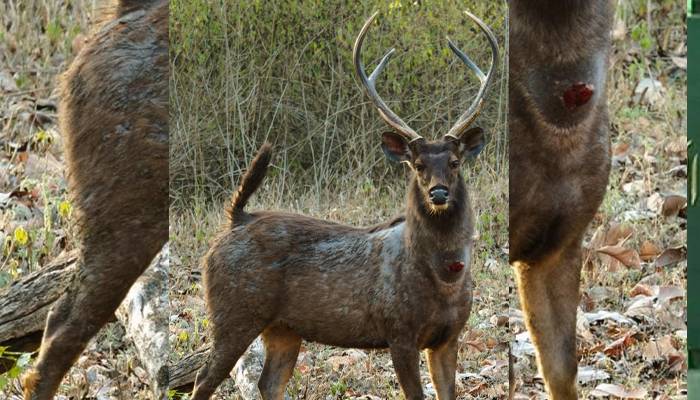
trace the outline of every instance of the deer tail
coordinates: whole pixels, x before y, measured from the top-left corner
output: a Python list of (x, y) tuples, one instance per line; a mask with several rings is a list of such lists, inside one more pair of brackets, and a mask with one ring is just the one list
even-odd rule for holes
[(229, 219), (232, 225), (238, 225), (241, 218), (245, 213), (244, 208), (251, 196), (258, 188), (262, 182), (266, 174), (271, 158), (271, 144), (266, 142), (260, 148), (252, 161), (248, 170), (242, 178), (239, 186), (232, 198), (230, 206), (227, 211)]

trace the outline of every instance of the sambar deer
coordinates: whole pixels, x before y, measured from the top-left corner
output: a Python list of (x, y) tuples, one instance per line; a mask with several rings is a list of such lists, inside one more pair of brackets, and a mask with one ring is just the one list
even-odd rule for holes
[(582, 238), (605, 194), (610, 168), (610, 151), (606, 91), (612, 12), (610, 0), (511, 0), (510, 5), (510, 60), (509, 79), (510, 193), (510, 261), (516, 272), (520, 299), (527, 327), (537, 351), (538, 367), (544, 378), (549, 398), (556, 400), (577, 398), (576, 385), (577, 365), (575, 325), (579, 295)]
[(404, 216), (371, 228), (359, 228), (299, 215), (276, 212), (246, 212), (244, 208), (250, 197), (262, 182), (271, 159), (271, 145), (262, 146), (233, 197), (228, 214), (230, 222), (216, 239), (203, 260), (203, 281), (212, 331), (213, 345), (209, 361), (198, 373), (192, 398), (196, 400), (208, 399), (257, 335), (262, 335), (265, 348), (265, 363), (258, 384), (263, 400), (283, 399), (286, 385), (293, 371), (302, 339), (336, 346), (362, 348), (389, 348), (400, 385), (407, 399), (424, 399), (419, 369), (420, 350), (426, 349), (431, 377), (440, 400), (454, 399), (458, 337), (471, 311), (472, 285), (469, 267), (473, 242), (473, 218), (466, 185), (460, 170), (463, 158), (477, 156), (484, 144), (483, 129), (471, 126), (482, 108), (484, 97), (493, 77), (498, 51), (495, 36), (481, 20), (467, 13), (487, 36), (492, 52), (492, 64), (486, 75), (451, 41), (449, 47), (482, 81), (476, 99), (442, 139), (427, 140), (420, 136), (390, 109), (375, 90), (375, 82), (395, 50), (390, 50), (368, 78), (360, 58), (364, 39), (377, 13), (366, 21), (355, 42), (353, 56), (356, 73), (381, 116), (395, 131), (383, 135), (382, 149), (390, 159), (406, 163), (412, 170)]
[(168, 9), (168, 0), (135, 1), (121, 0), (113, 5), (113, 14), (86, 43), (61, 80), (60, 125), (64, 140), (69, 186), (79, 231), (79, 269), (70, 287), (53, 306), (48, 316), (37, 361), (23, 378), (25, 400), (47, 400), (53, 397), (63, 377), (90, 340), (111, 317), (131, 286), (166, 242), (168, 233)]

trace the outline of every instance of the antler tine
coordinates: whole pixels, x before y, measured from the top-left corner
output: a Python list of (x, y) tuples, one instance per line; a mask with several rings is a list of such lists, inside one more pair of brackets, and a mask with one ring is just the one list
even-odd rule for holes
[(361, 51), (365, 36), (375, 18), (379, 12), (377, 11), (366, 21), (355, 42), (353, 50), (353, 58), (356, 72), (362, 83), (368, 95), (377, 108), (381, 117), (395, 130), (411, 142), (422, 138), (389, 108), (376, 91), (375, 83), (377, 78), (383, 70), (394, 53), (395, 49), (391, 49), (385, 54), (376, 68), (368, 78), (361, 60)]
[(479, 90), (475, 99), (467, 110), (445, 136), (455, 139), (459, 139), (460, 137), (473, 122), (480, 113), (483, 103), (484, 98), (492, 81), (495, 68), (498, 57), (498, 45), (495, 36), (488, 26), (482, 20), (465, 10), (465, 14), (475, 21), (480, 28), (486, 35), (491, 47), (492, 52), (491, 65), (486, 76), (471, 59), (463, 52), (448, 38), (447, 39), (450, 48), (457, 57), (471, 70), (475, 73), (481, 82)]

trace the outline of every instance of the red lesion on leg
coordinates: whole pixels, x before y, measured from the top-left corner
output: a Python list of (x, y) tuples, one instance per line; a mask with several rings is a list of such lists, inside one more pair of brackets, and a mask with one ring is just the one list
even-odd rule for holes
[(592, 85), (581, 82), (577, 82), (564, 91), (562, 98), (566, 108), (571, 111), (585, 104), (590, 100), (593, 95), (594, 91), (594, 87)]

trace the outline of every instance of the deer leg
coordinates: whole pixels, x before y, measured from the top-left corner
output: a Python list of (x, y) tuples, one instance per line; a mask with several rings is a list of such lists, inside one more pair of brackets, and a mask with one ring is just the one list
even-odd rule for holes
[(63, 377), (94, 335), (108, 322), (133, 283), (146, 268), (166, 240), (167, 226), (163, 224), (160, 235), (154, 230), (145, 233), (137, 246), (132, 240), (134, 231), (129, 231), (127, 222), (122, 224), (127, 228), (108, 238), (98, 235), (102, 240), (86, 240), (81, 254), (79, 271), (67, 291), (56, 302), (49, 313), (38, 357), (34, 367), (23, 377), (24, 395), (25, 399), (37, 400), (52, 399)]
[(301, 337), (287, 328), (278, 327), (265, 330), (262, 336), (265, 347), (265, 361), (263, 370), (258, 384), (263, 400), (280, 400), (284, 399), (285, 389), (293, 371), (297, 358), (301, 344)]
[[(195, 381), (193, 393), (191, 399), (194, 400), (204, 400), (209, 399), (224, 379), (228, 377), (236, 362), (245, 352), (249, 346), (258, 335), (261, 329), (241, 329), (230, 333), (230, 326), (226, 329), (217, 330), (217, 325), (214, 325), (213, 334), (214, 336), (212, 349), (207, 362), (198, 372)], [(225, 328), (228, 325), (220, 325)]]
[(438, 400), (454, 400), (456, 395), (455, 392), (455, 378), (457, 363), (458, 348), (457, 343), (457, 336), (436, 349), (429, 349), (427, 353), (430, 375), (437, 394)]
[(414, 344), (396, 343), (390, 344), (390, 353), (395, 370), (401, 387), (407, 400), (422, 400), (424, 397), (420, 377), (419, 365), (420, 353)]
[(524, 312), (526, 324), (536, 350), (539, 369), (544, 378), (549, 398), (553, 400), (564, 400), (577, 399), (576, 384), (577, 365), (576, 346), (576, 314), (579, 301), (580, 257), (578, 249), (564, 253), (555, 263), (534, 265), (529, 265), (519, 262), (514, 263), (518, 284), (521, 305)]

